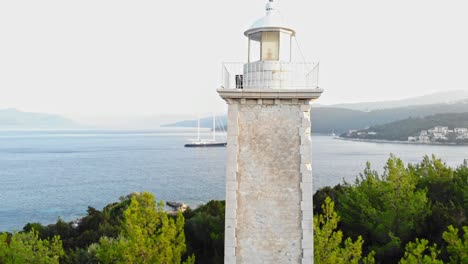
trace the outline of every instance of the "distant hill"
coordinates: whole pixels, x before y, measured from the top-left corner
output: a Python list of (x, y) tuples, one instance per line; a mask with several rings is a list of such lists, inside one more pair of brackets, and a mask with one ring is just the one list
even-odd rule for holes
[[(197, 127), (198, 125), (198, 119), (192, 119), (190, 120), (185, 120), (169, 124), (166, 124), (160, 126), (162, 127)], [(205, 117), (200, 119), (200, 127), (203, 128), (212, 128), (213, 124), (213, 117)], [(221, 116), (216, 117), (216, 123), (217, 129), (221, 128), (225, 128), (227, 123), (227, 120), (225, 115)]]
[[(409, 136), (418, 136), (422, 130), (428, 130), (437, 126), (444, 126), (450, 129), (461, 127), (468, 128), (468, 112), (464, 113), (449, 113), (439, 114), (423, 117), (413, 117), (381, 125), (373, 126), (367, 129), (358, 131), (349, 135), (345, 134), (340, 136), (350, 138), (369, 139), (388, 140), (403, 141), (407, 141)], [(372, 131), (374, 133), (367, 134)]]
[[(312, 126), (313, 133), (331, 133), (333, 130), (336, 133), (344, 133), (351, 129), (356, 130), (364, 129), (372, 126), (384, 124), (395, 121), (405, 119), (411, 117), (423, 117), (443, 113), (461, 113), (468, 112), (468, 100), (455, 103), (413, 106), (379, 110), (369, 111), (364, 111), (330, 107), (313, 107), (311, 112)], [(170, 127), (197, 127), (197, 120), (185, 120), (176, 123), (164, 125)], [(212, 117), (208, 117), (200, 120), (202, 127), (211, 128)], [(224, 124), (227, 124), (225, 115), (222, 119)]]
[(422, 96), (399, 100), (385, 101), (356, 103), (338, 104), (327, 106), (329, 107), (338, 108), (342, 108), (354, 110), (369, 111), (385, 109), (405, 107), (408, 106), (416, 106), (438, 104), (444, 104), (455, 103), (461, 100), (468, 100), (468, 90), (455, 90), (453, 91), (441, 92)]
[(0, 129), (72, 129), (79, 128), (80, 125), (69, 119), (57, 115), (38, 113), (25, 112), (15, 109), (4, 109), (0, 111)]
[(328, 108), (323, 107), (317, 108), (312, 108), (311, 118), (312, 120), (312, 131), (315, 133), (329, 133), (333, 130), (337, 133), (344, 133), (351, 129), (355, 130), (364, 129), (372, 126), (384, 124), (395, 121), (405, 119), (411, 117), (423, 117), (443, 113), (461, 113), (468, 112), (468, 100), (449, 104), (440, 104), (413, 106), (370, 111), (369, 112), (339, 108)]

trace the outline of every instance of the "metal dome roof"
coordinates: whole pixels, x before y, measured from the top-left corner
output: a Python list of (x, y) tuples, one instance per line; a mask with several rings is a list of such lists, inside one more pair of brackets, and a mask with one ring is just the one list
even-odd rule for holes
[(279, 31), (283, 30), (289, 32), (292, 36), (296, 32), (286, 23), (284, 19), (281, 15), (279, 11), (275, 7), (274, 0), (269, 0), (266, 6), (266, 15), (260, 19), (255, 22), (244, 34), (247, 36), (253, 33), (264, 31)]

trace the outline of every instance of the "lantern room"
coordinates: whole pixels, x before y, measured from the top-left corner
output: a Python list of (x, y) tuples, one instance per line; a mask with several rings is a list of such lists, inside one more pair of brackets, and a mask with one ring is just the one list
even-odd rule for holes
[(226, 89), (247, 89), (254, 90), (277, 89), (299, 90), (302, 89), (314, 89), (318, 88), (318, 64), (306, 62), (306, 61), (297, 43), (295, 30), (286, 23), (276, 6), (275, 0), (268, 0), (266, 7), (266, 14), (252, 25), (244, 34), (248, 40), (248, 57), (247, 62), (235, 63), (224, 63), (222, 73), (222, 87)]
[(244, 33), (248, 40), (248, 62), (267, 61), (282, 61), (287, 62), (291, 61), (292, 51), (291, 47), (292, 45), (292, 39), (296, 32), (290, 28), (284, 21), (275, 6), (274, 0), (269, 0), (266, 6), (266, 15), (254, 23), (251, 28)]

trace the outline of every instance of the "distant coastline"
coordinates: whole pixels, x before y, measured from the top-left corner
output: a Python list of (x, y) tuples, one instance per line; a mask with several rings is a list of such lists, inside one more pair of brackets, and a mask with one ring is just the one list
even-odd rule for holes
[(404, 141), (390, 140), (370, 139), (354, 138), (336, 137), (336, 139), (348, 141), (364, 142), (375, 143), (388, 143), (395, 144), (416, 145), (425, 145), (446, 146), (468, 146), (468, 144), (446, 143), (435, 142), (427, 143), (414, 142)]

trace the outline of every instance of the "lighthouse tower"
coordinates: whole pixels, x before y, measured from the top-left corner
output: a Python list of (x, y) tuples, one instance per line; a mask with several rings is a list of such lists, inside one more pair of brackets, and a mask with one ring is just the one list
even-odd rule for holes
[(274, 0), (269, 0), (266, 7), (266, 15), (253, 24), (245, 33), (249, 46), (247, 63), (223, 63), (223, 85), (217, 92), (228, 103), (228, 131), (226, 180), (225, 249), (225, 263), (313, 263), (312, 201), (311, 128), (310, 114), (312, 101), (320, 97), (322, 90), (318, 88), (318, 65), (305, 62), (296, 62), (292, 60), (295, 31), (284, 22), (275, 5)]

